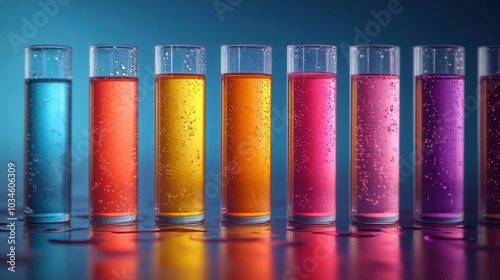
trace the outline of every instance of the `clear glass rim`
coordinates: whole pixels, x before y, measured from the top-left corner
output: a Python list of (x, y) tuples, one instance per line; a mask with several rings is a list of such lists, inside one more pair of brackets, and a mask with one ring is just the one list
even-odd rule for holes
[(133, 45), (115, 44), (117, 45), (109, 44), (94, 44), (96, 45), (91, 45), (90, 48), (91, 50), (98, 49), (121, 49), (134, 50), (138, 50), (138, 47), (137, 47)]
[(167, 47), (183, 48), (188, 49), (196, 49), (205, 50), (205, 46), (201, 45), (189, 44), (158, 44), (160, 45), (155, 45), (155, 50)]
[(481, 46), (478, 46), (478, 50), (485, 49), (483, 50), (494, 49), (500, 49), (500, 45), (485, 45)]
[(383, 44), (363, 44), (359, 45), (352, 45), (351, 44), (350, 49), (359, 48), (368, 48), (366, 47), (380, 48), (395, 49), (399, 50), (400, 48), (401, 47), (397, 45)]
[(26, 51), (33, 50), (41, 50), (45, 49), (52, 50), (67, 50), (71, 51), (72, 49), (72, 47), (64, 45), (52, 45), (46, 44), (48, 45), (42, 44), (36, 44), (38, 45), (34, 45), (26, 46), (25, 49)]
[(268, 49), (272, 49), (271, 45), (259, 44), (227, 44), (225, 45), (221, 45), (221, 49), (223, 49), (228, 48), (226, 49), (233, 48), (239, 48), (243, 47), (250, 48), (257, 48)]
[(334, 45), (322, 44), (296, 44), (294, 45), (287, 45), (287, 48), (307, 47), (311, 47), (326, 48), (330, 48), (334, 49), (338, 48)]
[(466, 48), (460, 45), (439, 44), (437, 44), (435, 45), (424, 45), (414, 46), (414, 50), (419, 50), (427, 48), (438, 49), (451, 49), (460, 50), (464, 51), (465, 49)]

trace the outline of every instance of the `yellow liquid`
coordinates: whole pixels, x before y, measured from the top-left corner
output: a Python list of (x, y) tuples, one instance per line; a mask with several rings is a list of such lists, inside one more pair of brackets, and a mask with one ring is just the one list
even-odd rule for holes
[(155, 193), (156, 205), (155, 210), (157, 217), (183, 218), (204, 215), (205, 141), (205, 76), (189, 74), (162, 74), (156, 76), (156, 162)]

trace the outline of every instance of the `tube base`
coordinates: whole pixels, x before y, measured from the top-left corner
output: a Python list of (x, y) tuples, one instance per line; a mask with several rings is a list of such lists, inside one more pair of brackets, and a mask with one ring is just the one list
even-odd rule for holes
[(269, 223), (270, 221), (270, 215), (257, 216), (251, 217), (253, 216), (246, 217), (234, 216), (226, 214), (222, 216), (222, 223), (233, 224), (262, 224)]
[(156, 222), (162, 224), (170, 224), (174, 225), (185, 224), (198, 224), (203, 223), (204, 219), (204, 215), (200, 215), (192, 216), (181, 217), (163, 216), (158, 215), (154, 218)]
[(25, 215), (24, 217), (24, 221), (28, 223), (65, 223), (70, 221), (70, 214), (65, 212), (60, 212), (62, 213), (42, 213)]
[(298, 224), (319, 225), (326, 225), (335, 223), (336, 216), (334, 215), (327, 216), (323, 217), (313, 217), (307, 216), (293, 215), (289, 215), (288, 217), (288, 221), (293, 224)]
[(134, 222), (137, 220), (137, 214), (133, 214), (129, 215), (123, 216), (106, 217), (93, 215), (89, 218), (92, 223), (113, 224), (118, 224)]
[(500, 224), (500, 214), (483, 214), (481, 215), (480, 215), (479, 219), (482, 223), (495, 224)]
[(399, 218), (399, 215), (393, 215), (389, 216), (385, 215), (351, 215), (351, 221), (355, 223), (366, 224), (392, 224), (398, 222)]
[(415, 218), (416, 221), (423, 223), (444, 223), (448, 224), (457, 223), (463, 222), (464, 218), (464, 217), (463, 213), (434, 213), (422, 214), (416, 213)]

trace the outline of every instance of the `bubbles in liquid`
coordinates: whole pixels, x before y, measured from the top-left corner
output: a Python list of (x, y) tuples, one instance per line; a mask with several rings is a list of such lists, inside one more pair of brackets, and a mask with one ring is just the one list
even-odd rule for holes
[(398, 203), (399, 171), (399, 77), (388, 75), (355, 75), (353, 79), (353, 97), (356, 101), (356, 107), (351, 109), (355, 112), (354, 116), (355, 135), (354, 142), (356, 154), (353, 168), (357, 198), (356, 205), (356, 215), (368, 215), (372, 213), (393, 213), (397, 215)]
[(421, 163), (417, 165), (417, 174), (423, 174), (416, 178), (417, 184), (417, 192), (426, 193), (422, 202), (422, 212), (433, 213), (459, 212), (462, 207), (456, 203), (463, 194), (463, 140), (463, 78), (455, 76), (425, 75), (417, 77), (417, 99), (420, 103), (416, 104), (417, 112), (417, 119), (422, 127), (416, 127), (417, 139), (422, 139), (422, 144), (417, 143), (417, 153), (421, 158)]

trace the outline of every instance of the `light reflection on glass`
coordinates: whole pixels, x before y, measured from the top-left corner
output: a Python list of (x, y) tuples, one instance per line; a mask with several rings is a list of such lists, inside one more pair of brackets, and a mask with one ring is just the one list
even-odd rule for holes
[(200, 241), (192, 240), (192, 237), (204, 238), (204, 225), (196, 226), (182, 227), (182, 230), (175, 230), (179, 227), (157, 226), (157, 228), (165, 231), (155, 233), (155, 241), (153, 251), (153, 279), (169, 279), (190, 280), (205, 279), (207, 267), (206, 268), (205, 243)]
[(349, 251), (350, 275), (349, 279), (402, 279), (403, 265), (401, 260), (400, 233), (397, 228), (397, 224), (389, 225), (365, 225), (351, 224), (351, 232), (360, 235), (349, 238)]
[(336, 226), (320, 226), (318, 227), (308, 227), (305, 229), (292, 229), (287, 232), (287, 240), (294, 245), (288, 247), (287, 254), (287, 259), (286, 270), (281, 279), (339, 279), (339, 256), (337, 252), (336, 237), (335, 238)]
[(269, 225), (241, 226), (232, 225), (230, 226), (222, 226), (222, 238), (226, 241), (221, 244), (221, 265), (222, 279), (258, 279), (260, 280), (273, 279), (273, 262), (272, 255), (271, 234)]
[(462, 229), (456, 227), (456, 225), (447, 227), (427, 227), (414, 232), (414, 247), (413, 251), (415, 255), (414, 266), (414, 279), (467, 279), (464, 233)]
[(96, 241), (92, 243), (88, 257), (90, 264), (90, 279), (94, 280), (127, 279), (137, 279), (139, 275), (139, 257), (137, 237), (138, 233), (132, 232), (128, 233), (128, 231), (136, 231), (138, 226), (134, 225), (100, 225), (91, 227), (91, 231), (90, 238)]

